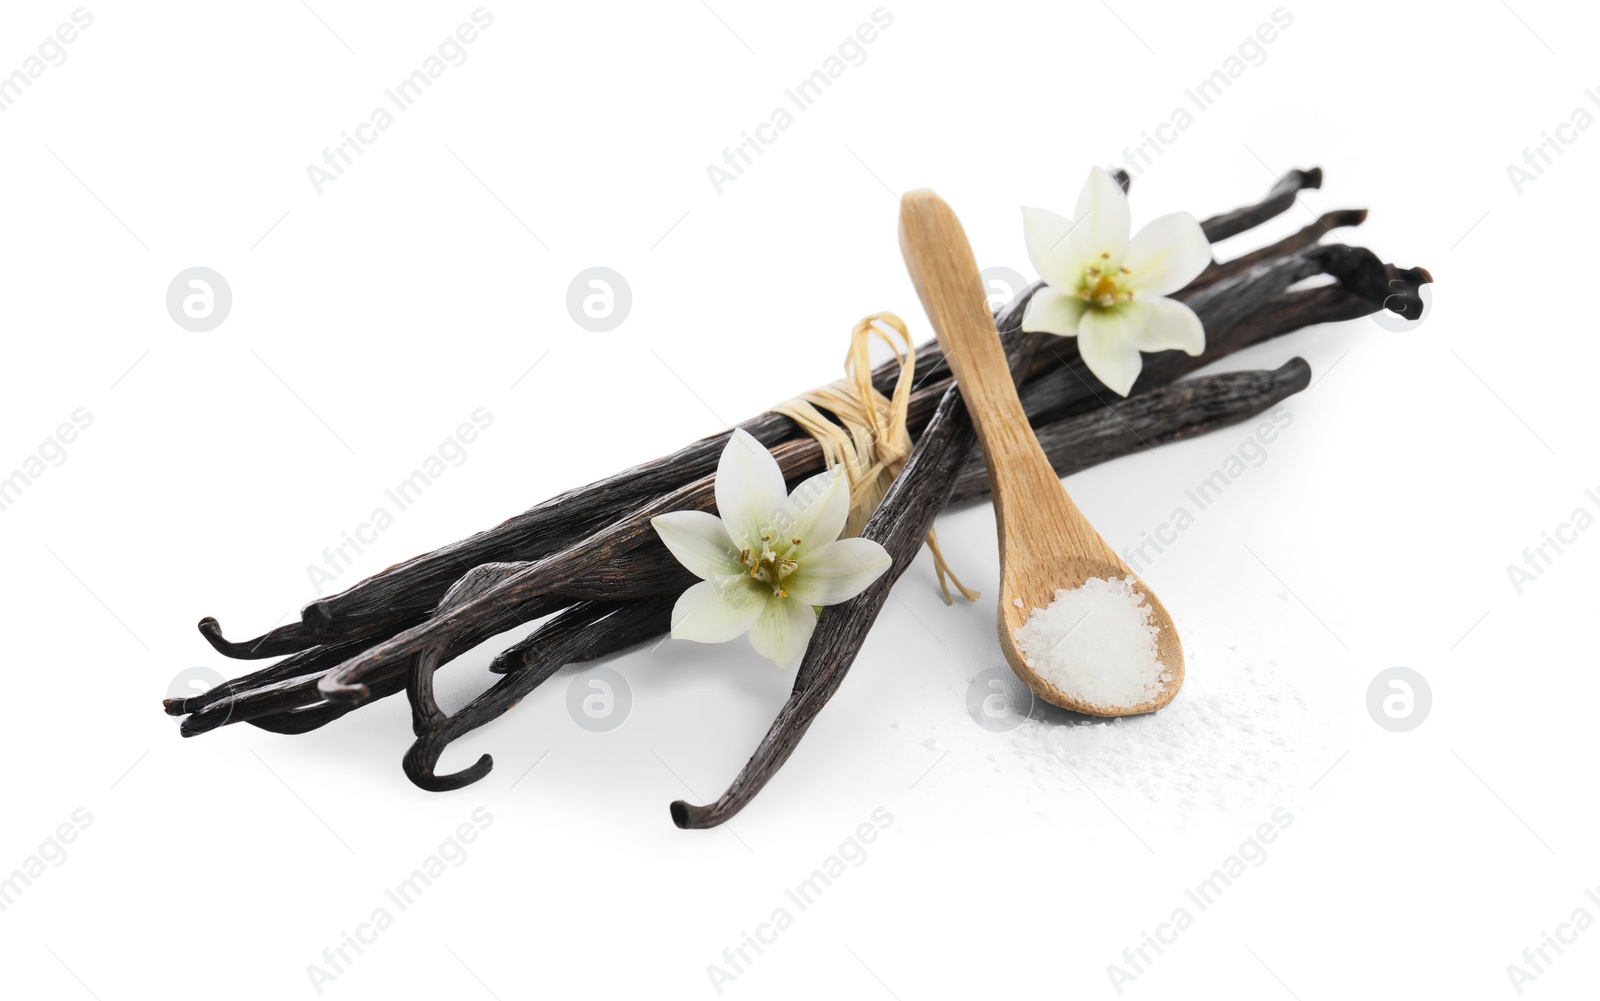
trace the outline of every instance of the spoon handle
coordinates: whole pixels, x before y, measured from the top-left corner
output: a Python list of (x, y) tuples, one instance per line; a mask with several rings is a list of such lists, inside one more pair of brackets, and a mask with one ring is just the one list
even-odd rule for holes
[(981, 289), (979, 271), (962, 225), (947, 203), (929, 189), (919, 189), (902, 196), (898, 239), (908, 271), (962, 391), (965, 404), (981, 430), (996, 431), (1020, 417), (1026, 425), (992, 315)]
[(934, 192), (921, 188), (902, 197), (898, 236), (906, 265), (975, 424), (988, 469), (997, 517), (1003, 563), (1011, 573), (1041, 587), (1026, 586), (1030, 598), (1069, 562), (1069, 570), (1092, 565), (1126, 571), (1125, 566), (1074, 504), (1036, 439), (1020, 400), (979, 279), (979, 272), (962, 225), (951, 208)]
[(978, 269), (962, 225), (951, 208), (933, 191), (921, 188), (902, 197), (898, 236), (905, 263), (979, 433), (998, 508), (1010, 497), (1037, 493), (1066, 499), (1060, 483), (1036, 439), (1021, 404), (998, 333), (981, 286)]

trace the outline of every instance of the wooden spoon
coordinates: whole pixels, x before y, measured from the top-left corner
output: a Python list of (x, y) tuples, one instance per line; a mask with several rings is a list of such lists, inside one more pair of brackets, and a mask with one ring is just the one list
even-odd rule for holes
[[(964, 229), (950, 207), (932, 191), (923, 189), (907, 193), (901, 200), (899, 239), (904, 260), (976, 427), (986, 460), (997, 520), (1002, 572), (997, 618), (1001, 649), (1016, 674), (1042, 699), (1057, 706), (1097, 716), (1118, 716), (1154, 711), (1170, 703), (1184, 680), (1184, 663), (1180, 642), (1170, 616), (1160, 601), (1104, 541), (1071, 500), (1036, 439), (1017, 394)], [(1013, 636), (1034, 609), (1049, 606), (1058, 590), (1078, 588), (1091, 578), (1129, 578), (1152, 610), (1150, 623), (1158, 627), (1157, 656), (1170, 678), (1156, 697), (1134, 706), (1095, 705), (1065, 693), (1033, 670)]]

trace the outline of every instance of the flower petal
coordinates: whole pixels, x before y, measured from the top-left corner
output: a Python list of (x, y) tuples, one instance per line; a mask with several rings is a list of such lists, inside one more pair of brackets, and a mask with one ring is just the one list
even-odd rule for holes
[(841, 467), (817, 474), (800, 483), (771, 520), (775, 534), (773, 549), (781, 553), (794, 538), (801, 540), (790, 557), (797, 559), (806, 552), (836, 540), (848, 520), (850, 505), (849, 482)]
[(1091, 372), (1110, 389), (1122, 396), (1127, 395), (1142, 368), (1141, 352), (1131, 339), (1138, 319), (1143, 311), (1124, 306), (1113, 310), (1088, 310), (1080, 323), (1078, 340), (1080, 355)]
[(1130, 241), (1122, 264), (1132, 272), (1126, 277), (1125, 286), (1153, 295), (1168, 295), (1184, 287), (1202, 272), (1212, 261), (1211, 248), (1200, 225), (1189, 212), (1176, 212), (1156, 218), (1142, 228)]
[(749, 632), (752, 645), (758, 654), (773, 661), (782, 671), (795, 665), (803, 657), (819, 617), (810, 605), (792, 598), (769, 601)]
[(1157, 296), (1137, 300), (1129, 306), (1130, 325), (1129, 334), (1131, 342), (1141, 351), (1181, 350), (1192, 356), (1200, 356), (1205, 350), (1205, 334), (1201, 320), (1187, 305), (1172, 299)]
[(736, 559), (737, 550), (718, 516), (702, 511), (675, 511), (653, 518), (651, 522), (661, 540), (679, 563), (703, 580), (712, 580), (744, 572)]
[(1094, 167), (1079, 196), (1069, 241), (1074, 247), (1076, 260), (1088, 263), (1099, 260), (1112, 268), (1120, 266), (1129, 242), (1131, 222), (1127, 196), (1115, 179), (1104, 168)]
[(1075, 289), (1081, 280), (1088, 261), (1082, 257), (1068, 235), (1073, 230), (1073, 222), (1050, 210), (1023, 206), (1022, 210), (1026, 250), (1035, 270), (1047, 284), (1064, 289)]
[(721, 455), (714, 485), (717, 508), (726, 529), (736, 547), (758, 548), (762, 534), (786, 499), (785, 481), (777, 462), (760, 442), (743, 429), (735, 429)]
[(884, 573), (893, 561), (881, 543), (861, 538), (850, 538), (833, 542), (807, 554), (796, 569), (783, 579), (783, 587), (790, 597), (814, 606), (834, 605), (857, 596)]
[(742, 577), (721, 582), (703, 581), (686, 590), (675, 603), (671, 621), (671, 635), (675, 638), (707, 643), (726, 642), (748, 631), (761, 615), (771, 596), (771, 590)]
[(1047, 286), (1038, 290), (1030, 299), (1025, 310), (1021, 328), (1025, 332), (1043, 332), (1065, 336), (1076, 336), (1079, 323), (1088, 304), (1075, 295), (1052, 286)]

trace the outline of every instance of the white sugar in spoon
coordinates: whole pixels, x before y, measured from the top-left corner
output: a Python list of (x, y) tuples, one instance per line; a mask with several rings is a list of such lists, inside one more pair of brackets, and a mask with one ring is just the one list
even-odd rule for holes
[[(1017, 394), (964, 229), (950, 207), (930, 190), (906, 193), (901, 202), (899, 237), (903, 257), (976, 427), (988, 469), (999, 534), (1001, 567), (998, 627), (1001, 649), (1014, 671), (1040, 698), (1057, 706), (1097, 716), (1118, 716), (1154, 711), (1170, 703), (1184, 680), (1183, 654), (1176, 630), (1162, 603), (1104, 541), (1071, 500), (1036, 439)], [(1020, 649), (1016, 633), (1036, 610), (1048, 609), (1059, 591), (1074, 591), (1093, 578), (1126, 580), (1149, 607), (1148, 625), (1156, 627), (1156, 663), (1149, 678), (1114, 679), (1113, 689), (1155, 691), (1135, 704), (1102, 704), (1058, 687), (1038, 672)], [(1104, 663), (1133, 664), (1133, 660), (1117, 656)], [(1143, 614), (1129, 602), (1128, 617)], [(1105, 636), (1120, 635), (1108, 627)]]

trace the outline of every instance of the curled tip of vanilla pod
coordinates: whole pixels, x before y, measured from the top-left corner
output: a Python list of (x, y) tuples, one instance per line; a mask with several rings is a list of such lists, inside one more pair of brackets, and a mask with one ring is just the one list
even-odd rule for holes
[(275, 628), (260, 636), (250, 640), (235, 642), (226, 639), (216, 618), (208, 616), (198, 622), (197, 627), (200, 633), (217, 652), (232, 659), (264, 659), (294, 653), (308, 646), (309, 634), (302, 624), (298, 622)]
[(493, 758), (485, 753), (468, 769), (444, 775), (436, 774), (437, 763), (450, 744), (467, 733), (499, 717), (565, 665), (591, 661), (616, 654), (661, 635), (669, 626), (674, 596), (659, 595), (630, 604), (584, 601), (543, 623), (519, 645), (521, 666), (507, 673), (454, 715), (421, 711), (413, 698), (415, 741), (403, 759), (403, 769), (413, 783), (428, 791), (450, 791), (480, 780), (493, 768)]

